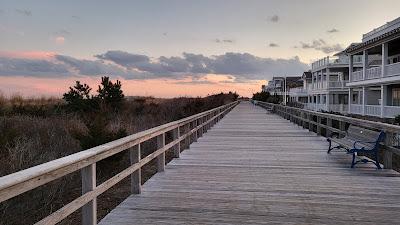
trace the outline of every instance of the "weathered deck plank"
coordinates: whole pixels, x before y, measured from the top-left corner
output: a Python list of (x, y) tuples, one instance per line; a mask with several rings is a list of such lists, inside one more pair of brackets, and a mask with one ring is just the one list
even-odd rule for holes
[(166, 166), (165, 172), (158, 173), (145, 184), (140, 195), (132, 195), (122, 203), (101, 221), (101, 225), (114, 224), (118, 225), (137, 224), (397, 224), (400, 218), (400, 175), (392, 170), (376, 170), (370, 165), (362, 165), (353, 170), (349, 168), (351, 157), (341, 152), (326, 155), (327, 145), (326, 140), (273, 114), (267, 114), (265, 110), (242, 102), (231, 112), (188, 149), (182, 153), (180, 159), (175, 159)]

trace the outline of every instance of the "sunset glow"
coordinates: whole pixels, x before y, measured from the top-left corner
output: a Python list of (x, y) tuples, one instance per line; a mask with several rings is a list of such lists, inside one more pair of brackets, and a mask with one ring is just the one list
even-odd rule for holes
[[(387, 0), (382, 2), (370, 2), (366, 4), (361, 0), (349, 1), (340, 0), (331, 7), (336, 9), (326, 10), (326, 2), (312, 0), (307, 2), (269, 0), (271, 1), (202, 1), (192, 2), (175, 0), (171, 1), (127, 1), (116, 3), (105, 1), (97, 1), (95, 7), (91, 1), (75, 1), (57, 2), (46, 0), (39, 3), (35, 1), (19, 2), (6, 0), (0, 6), (0, 91), (7, 95), (19, 93), (25, 96), (54, 96), (59, 97), (78, 79), (93, 86), (105, 75), (122, 81), (124, 91), (129, 95), (149, 95), (159, 97), (192, 96), (202, 96), (223, 91), (235, 91), (244, 96), (250, 96), (274, 76), (298, 76), (310, 68), (310, 64), (313, 60), (333, 54), (345, 48), (351, 43), (360, 41), (360, 35), (398, 16), (399, 1)], [(364, 23), (371, 16), (367, 12), (373, 7), (375, 10), (373, 22)]]

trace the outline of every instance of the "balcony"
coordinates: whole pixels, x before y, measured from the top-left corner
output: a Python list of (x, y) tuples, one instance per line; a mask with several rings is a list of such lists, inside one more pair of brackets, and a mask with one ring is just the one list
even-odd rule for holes
[(328, 106), (325, 104), (320, 104), (310, 103), (306, 103), (308, 104), (304, 104), (304, 108), (309, 110), (318, 111), (330, 111), (334, 112), (347, 113), (348, 111), (348, 105), (346, 104), (331, 104)]
[(321, 82), (316, 82), (315, 81), (313, 90), (317, 90), (326, 89), (327, 87), (327, 81), (323, 81)]
[(297, 88), (291, 88), (289, 91), (289, 95), (292, 96), (307, 96), (308, 94), (308, 90), (306, 89), (304, 89), (301, 87)]
[(398, 106), (384, 106), (384, 116), (387, 117), (393, 118), (397, 116), (398, 115), (400, 115), (400, 107)]
[[(386, 118), (393, 118), (400, 114), (400, 106), (384, 106), (383, 109), (383, 117)], [(379, 117), (381, 117), (381, 109), (382, 111), (381, 105), (365, 105), (365, 115)], [(351, 108), (351, 113), (356, 114), (362, 115), (363, 111), (363, 105), (353, 104), (349, 107)]]
[(351, 104), (350, 107), (350, 112), (354, 114), (362, 114), (363, 108), (363, 106), (358, 104)]
[(329, 107), (329, 111), (343, 113), (348, 113), (348, 105), (346, 104), (330, 104)]
[[(373, 67), (366, 70), (366, 74), (364, 79), (363, 76), (363, 71), (356, 71), (352, 73), (352, 81), (361, 81), (371, 79), (379, 79), (381, 78), (382, 70), (382, 66), (376, 66), (378, 67)], [(399, 76), (400, 76), (400, 61), (399, 63), (395, 63), (386, 65), (385, 68), (385, 72), (384, 77)]]
[(399, 63), (395, 63), (386, 65), (385, 77), (391, 76), (400, 75), (400, 61)]
[(328, 88), (342, 88), (346, 87), (346, 83), (349, 81), (330, 81), (329, 84)]
[(381, 76), (382, 71), (382, 67), (380, 66), (376, 67), (373, 67), (366, 70), (366, 72), (365, 79), (369, 79), (380, 78)]
[(359, 81), (363, 80), (363, 71), (359, 70), (361, 71), (356, 71), (352, 73), (352, 81)]
[[(330, 65), (344, 65), (349, 64), (349, 57), (347, 56), (342, 55), (340, 56), (335, 56), (329, 57), (329, 56), (316, 61), (312, 63), (312, 68), (313, 70), (316, 69)], [(354, 55), (353, 58), (353, 63), (362, 63), (362, 56), (356, 55)]]
[(379, 105), (365, 105), (365, 113), (366, 115), (375, 116), (381, 116), (381, 106)]

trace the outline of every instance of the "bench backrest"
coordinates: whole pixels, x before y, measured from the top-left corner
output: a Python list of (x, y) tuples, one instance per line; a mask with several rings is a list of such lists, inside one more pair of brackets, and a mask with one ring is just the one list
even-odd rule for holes
[(376, 142), (374, 143), (369, 143), (365, 144), (368, 148), (372, 149), (378, 147), (379, 143), (383, 141), (385, 136), (385, 134), (383, 131), (379, 132), (352, 125), (350, 125), (347, 131), (347, 133), (346, 137), (356, 141), (369, 142)]

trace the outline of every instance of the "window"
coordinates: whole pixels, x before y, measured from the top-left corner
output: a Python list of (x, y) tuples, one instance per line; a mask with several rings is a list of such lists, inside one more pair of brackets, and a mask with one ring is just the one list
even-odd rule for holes
[(392, 91), (392, 105), (395, 106), (400, 106), (400, 88), (393, 88)]

